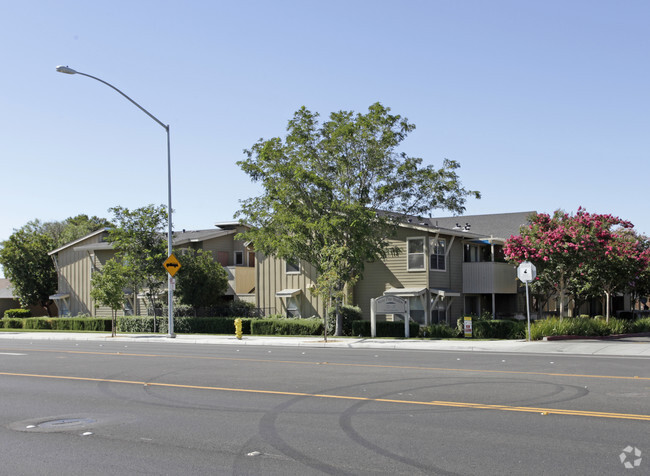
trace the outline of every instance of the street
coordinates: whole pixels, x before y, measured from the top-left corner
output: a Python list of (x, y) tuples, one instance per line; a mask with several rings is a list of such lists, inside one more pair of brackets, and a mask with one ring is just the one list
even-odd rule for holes
[(112, 341), (100, 342), (0, 340), (0, 434), (2, 473), (15, 475), (204, 474), (246, 475), (379, 474), (501, 475), (506, 474), (647, 474), (650, 467), (650, 376), (647, 357), (363, 349), (145, 343)]

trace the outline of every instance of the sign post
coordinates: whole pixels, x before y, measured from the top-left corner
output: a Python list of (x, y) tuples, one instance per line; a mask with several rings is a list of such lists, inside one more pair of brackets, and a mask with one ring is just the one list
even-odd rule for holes
[(529, 296), (528, 283), (533, 281), (536, 276), (536, 268), (531, 262), (525, 261), (518, 266), (517, 271), (517, 275), (520, 280), (525, 283), (526, 291), (527, 322), (528, 326), (527, 341), (530, 342), (531, 338), (530, 308), (529, 301)]
[(410, 316), (408, 300), (397, 296), (385, 295), (378, 298), (371, 299), (371, 337), (376, 337), (376, 314), (403, 314), (405, 323), (405, 337), (410, 338), (409, 329), (409, 318)]
[(472, 321), (472, 317), (470, 316), (464, 316), (464, 337), (467, 338), (471, 338), (473, 334)]
[[(171, 310), (172, 302), (171, 296), (174, 290), (176, 282), (174, 278), (175, 275), (181, 267), (180, 263), (173, 253), (171, 253), (168, 258), (164, 261), (163, 265), (167, 272), (169, 273), (170, 277), (168, 280), (168, 294), (170, 298), (168, 304)], [(175, 337), (174, 330), (174, 324), (172, 312), (170, 311), (168, 327), (169, 337)], [(154, 320), (155, 323), (155, 317)]]

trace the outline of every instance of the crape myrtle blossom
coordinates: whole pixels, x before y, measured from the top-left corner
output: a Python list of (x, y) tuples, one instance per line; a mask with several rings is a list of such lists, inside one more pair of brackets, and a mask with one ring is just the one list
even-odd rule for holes
[(647, 269), (650, 261), (650, 253), (647, 240), (634, 232), (632, 223), (609, 214), (592, 214), (580, 207), (574, 215), (558, 210), (552, 215), (541, 213), (530, 216), (530, 224), (521, 228), (519, 236), (512, 236), (505, 242), (504, 251), (507, 260), (515, 264), (530, 260), (537, 267), (540, 281), (546, 281), (547, 287), (560, 295), (560, 313), (563, 314), (564, 294), (570, 289), (573, 293), (588, 297), (604, 294), (607, 298), (607, 314), (609, 318), (609, 300), (613, 292), (627, 291)]

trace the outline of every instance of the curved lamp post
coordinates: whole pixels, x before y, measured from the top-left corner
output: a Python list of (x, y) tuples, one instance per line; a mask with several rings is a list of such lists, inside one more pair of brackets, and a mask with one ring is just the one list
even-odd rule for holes
[[(171, 189), (171, 167), (170, 144), (170, 136), (169, 125), (166, 125), (154, 116), (132, 99), (116, 87), (101, 79), (91, 75), (77, 71), (66, 66), (56, 66), (57, 72), (68, 74), (77, 74), (91, 78), (100, 82), (108, 86), (116, 91), (128, 100), (151, 118), (157, 123), (165, 129), (167, 137), (167, 157), (168, 179), (168, 256), (172, 255), (172, 212)], [(173, 297), (172, 276), (168, 274), (168, 337), (172, 338), (175, 337), (173, 326)]]

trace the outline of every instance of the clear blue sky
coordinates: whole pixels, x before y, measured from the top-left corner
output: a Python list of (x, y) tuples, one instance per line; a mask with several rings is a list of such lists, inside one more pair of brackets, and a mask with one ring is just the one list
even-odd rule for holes
[(650, 3), (645, 0), (562, 0), (290, 1), (37, 1), (3, 2), (0, 25), (3, 65), (0, 86), (1, 204), (0, 241), (32, 219), (59, 220), (82, 213), (110, 218), (108, 208), (119, 205), (131, 208), (168, 202), (165, 130), (107, 86), (88, 78), (57, 73), (55, 67), (62, 64), (111, 82), (171, 127), (174, 229), (210, 229), (215, 222), (231, 220), (241, 200), (259, 192), (235, 163), (257, 139), (284, 135), (288, 118), (303, 105), (325, 117), (334, 110), (364, 111), (377, 100), (418, 125), (401, 149), (409, 155), (422, 157), (425, 163), (440, 165), (444, 158), (458, 160), (464, 186), (481, 191), (484, 198), (467, 202), (467, 214), (586, 208), (589, 212), (611, 213), (632, 221), (639, 232), (650, 233), (646, 180), (650, 145)]

